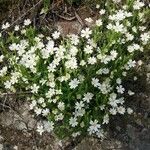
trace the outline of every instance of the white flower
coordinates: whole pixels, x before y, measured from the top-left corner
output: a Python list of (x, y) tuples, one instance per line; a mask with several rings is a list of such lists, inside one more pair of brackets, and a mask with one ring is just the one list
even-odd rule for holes
[(86, 62), (83, 60), (81, 60), (80, 65), (82, 66), (86, 65)]
[(102, 85), (99, 83), (99, 79), (97, 78), (92, 78), (92, 82), (91, 82), (94, 87), (100, 87)]
[(14, 29), (15, 31), (19, 31), (19, 25), (16, 25)]
[(44, 98), (42, 97), (38, 99), (38, 103), (40, 104), (44, 103)]
[(83, 101), (79, 101), (81, 102), (76, 102), (75, 105), (75, 109), (78, 110), (82, 109), (84, 106), (84, 105)]
[(135, 93), (130, 90), (128, 90), (128, 94), (131, 96), (135, 94)]
[(49, 91), (45, 94), (46, 96), (46, 98), (51, 98), (54, 94), (55, 96), (55, 89), (53, 88), (49, 88)]
[(135, 75), (133, 78), (134, 82), (135, 81), (138, 79)]
[(69, 52), (71, 56), (76, 56), (78, 52), (78, 51), (77, 47), (73, 46), (71, 46), (70, 51), (71, 52)]
[(31, 92), (33, 93), (37, 93), (39, 88), (40, 87), (35, 84), (34, 83), (31, 87)]
[(125, 90), (122, 85), (120, 85), (116, 87), (118, 93), (123, 94)]
[(113, 26), (110, 22), (106, 27), (106, 28), (111, 30), (112, 28), (113, 30)]
[(27, 26), (31, 24), (31, 23), (30, 19), (25, 19), (24, 21), (24, 25)]
[(76, 69), (78, 67), (77, 62), (77, 61), (76, 57), (71, 57), (68, 61), (67, 60), (65, 64), (66, 68), (70, 69), (68, 68), (72, 69)]
[(117, 78), (116, 82), (117, 84), (121, 84), (122, 82), (123, 81), (119, 78)]
[(49, 132), (53, 131), (54, 127), (54, 122), (50, 121), (45, 121), (43, 122), (44, 126), (44, 129), (48, 132)]
[(143, 4), (145, 3), (141, 2), (139, 1), (141, 0), (138, 0), (134, 2), (133, 7), (135, 10), (138, 10), (145, 5)]
[(134, 43), (133, 46), (134, 49), (136, 50), (140, 49), (140, 46), (139, 45)]
[(6, 89), (10, 89), (12, 85), (13, 84), (9, 81), (5, 81), (7, 82), (4, 82), (4, 85)]
[(123, 71), (125, 72), (122, 72), (122, 75), (125, 76), (127, 75), (127, 72)]
[(117, 109), (118, 113), (123, 114), (125, 113), (125, 108), (122, 106), (121, 106), (117, 107)]
[(10, 25), (7, 21), (6, 23), (2, 25), (2, 29), (6, 29), (10, 27)]
[(50, 112), (48, 108), (42, 110), (42, 114), (43, 116), (47, 116), (49, 113)]
[(8, 70), (6, 66), (4, 67), (0, 70), (0, 76), (2, 76), (2, 77), (7, 74), (7, 70)]
[(130, 59), (127, 64), (128, 64), (129, 69), (130, 68), (135, 67), (136, 63), (136, 62)]
[(77, 126), (78, 125), (77, 118), (75, 118), (71, 117), (69, 120), (69, 124), (73, 127)]
[(72, 137), (74, 137), (74, 138), (80, 135), (81, 133), (79, 131), (75, 133), (72, 133)]
[(41, 114), (42, 113), (42, 109), (37, 107), (35, 107), (34, 112), (35, 112), (37, 116)]
[(109, 60), (110, 62), (112, 58), (110, 56), (104, 55), (102, 56), (101, 57), (101, 62), (105, 64), (108, 64)]
[(83, 101), (87, 101), (85, 102), (89, 103), (91, 99), (92, 99), (94, 95), (92, 93), (88, 92), (85, 94), (84, 95)]
[(131, 26), (131, 22), (127, 21), (126, 23), (127, 27), (130, 27)]
[(147, 33), (142, 33), (144, 34), (140, 34), (142, 35), (140, 36), (142, 41), (143, 41), (145, 45), (149, 40), (150, 39), (150, 35)]
[(99, 122), (95, 119), (93, 122), (91, 119), (90, 123), (90, 127), (89, 125), (88, 131), (90, 135), (98, 132), (101, 127), (101, 125), (97, 123)]
[(104, 9), (102, 9), (99, 11), (100, 15), (101, 15), (105, 14), (106, 10)]
[(112, 61), (113, 59), (113, 62), (116, 58), (118, 54), (117, 51), (113, 50), (110, 52), (111, 56), (110, 57)]
[(132, 31), (136, 33), (137, 32), (137, 28), (134, 26), (133, 28), (132, 26)]
[(110, 94), (108, 105), (109, 104), (113, 107), (117, 107), (117, 104), (120, 102), (115, 98), (117, 98), (117, 94), (113, 93)]
[(106, 93), (110, 92), (111, 88), (109, 81), (110, 80), (106, 80), (98, 87), (102, 93), (103, 94), (108, 94)]
[(96, 4), (96, 8), (99, 9), (100, 7), (100, 5), (98, 4)]
[(139, 30), (142, 31), (146, 30), (146, 27), (144, 26), (139, 26)]
[[(20, 77), (20, 73), (16, 72), (12, 72), (14, 73), (11, 73), (11, 79), (10, 80), (12, 84), (14, 84), (18, 82), (18, 78)], [(7, 67), (6, 68), (7, 70)]]
[(134, 52), (134, 47), (131, 45), (130, 44), (127, 48), (127, 51), (130, 53)]
[(9, 47), (9, 48), (11, 51), (18, 50), (19, 50), (19, 45), (15, 43), (12, 43)]
[(48, 72), (55, 72), (56, 70), (56, 66), (52, 61), (51, 65), (50, 63), (48, 67), (47, 66)]
[(103, 123), (101, 124), (108, 124), (109, 122), (109, 115), (107, 113), (105, 116), (104, 114)]
[(63, 120), (64, 116), (62, 113), (59, 114), (55, 116), (55, 121), (58, 121)]
[(73, 34), (72, 34), (69, 36), (71, 40), (72, 45), (73, 44), (74, 45), (78, 45), (79, 41), (79, 37), (77, 35)]
[(92, 33), (92, 32), (89, 28), (85, 28), (85, 30), (82, 30), (81, 33), (81, 37), (84, 37), (88, 39)]
[(94, 65), (97, 61), (98, 60), (94, 57), (89, 57), (88, 60), (88, 64)]
[(80, 83), (78, 79), (76, 78), (72, 80), (71, 80), (69, 84), (69, 85), (71, 89), (75, 89), (79, 84)]
[(134, 111), (130, 108), (127, 108), (127, 112), (128, 114), (132, 114), (133, 112)]
[[(100, 75), (101, 73), (105, 74), (108, 74), (109, 73), (109, 69), (108, 68), (104, 68), (101, 70), (99, 70)], [(103, 72), (101, 72), (101, 71), (102, 71)]]
[(65, 107), (64, 102), (59, 102), (58, 104), (58, 108), (62, 111), (63, 111)]
[(76, 117), (80, 117), (78, 116), (82, 117), (85, 113), (85, 109), (80, 107), (79, 105), (80, 108), (75, 110), (74, 114), (75, 116)]
[(115, 21), (119, 22), (117, 21), (123, 21), (121, 20), (125, 19), (126, 15), (124, 11), (123, 10), (119, 10), (116, 12), (117, 13), (111, 16), (109, 16), (109, 19)]
[(104, 110), (105, 109), (105, 105), (101, 105), (100, 108), (100, 110)]
[(5, 55), (0, 55), (0, 62), (3, 62), (4, 56)]
[(98, 137), (99, 138), (104, 139), (104, 132), (101, 128), (96, 134)]
[(41, 104), (41, 107), (44, 108), (46, 107), (46, 103), (45, 102)]
[(109, 110), (110, 114), (115, 115), (117, 114), (117, 110), (114, 108), (112, 108)]
[(31, 104), (29, 106), (31, 110), (37, 105), (37, 103), (34, 99)]
[(56, 91), (56, 95), (60, 95), (63, 94), (61, 90), (61, 89), (57, 90)]
[(113, 28), (116, 32), (120, 32), (123, 33), (127, 30), (126, 29), (123, 25), (124, 24), (120, 24), (118, 21), (117, 23), (116, 21), (115, 26), (113, 26)]
[(58, 39), (60, 36), (60, 32), (56, 31), (52, 34), (53, 39)]
[(86, 47), (84, 49), (85, 54), (92, 54), (93, 50), (93, 47), (90, 45), (86, 45)]
[(44, 131), (44, 129), (43, 125), (40, 125), (40, 123), (37, 127), (36, 131), (39, 132), (39, 133), (41, 136)]
[(125, 34), (127, 39), (125, 40), (129, 41), (131, 41), (135, 38), (134, 37), (132, 34), (128, 33)]
[(102, 24), (102, 20), (100, 19), (99, 19), (97, 21), (96, 19), (96, 24), (99, 28)]

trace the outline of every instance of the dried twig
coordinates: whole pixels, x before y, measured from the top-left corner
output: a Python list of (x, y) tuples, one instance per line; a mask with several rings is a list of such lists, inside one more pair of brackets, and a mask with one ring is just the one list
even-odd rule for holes
[[(40, 1), (36, 3), (33, 7), (28, 10), (17, 19), (13, 22), (11, 23), (10, 28), (12, 26), (17, 22), (23, 17), (25, 16), (31, 11), (37, 7), (35, 6), (37, 6), (42, 2), (44, 1), (42, 0), (40, 0)], [(3, 32), (5, 31), (4, 29)]]
[(0, 96), (4, 96), (15, 95), (27, 94), (31, 94), (31, 92), (20, 92), (16, 93), (2, 93)]
[(3, 108), (2, 108), (4, 112), (4, 107), (8, 97), (8, 95), (6, 95), (3, 103), (2, 104)]
[(82, 26), (83, 28), (85, 25), (81, 18), (75, 10), (75, 16), (79, 22)]
[(77, 17), (75, 16), (71, 17), (67, 17), (60, 15), (53, 11), (54, 14), (59, 17), (66, 20), (71, 21), (75, 19)]

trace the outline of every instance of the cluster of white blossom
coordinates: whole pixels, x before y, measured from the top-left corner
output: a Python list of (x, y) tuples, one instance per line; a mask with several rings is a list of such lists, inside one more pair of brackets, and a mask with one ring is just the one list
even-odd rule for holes
[[(91, 28), (87, 27), (81, 31), (81, 35), (76, 35), (72, 34), (68, 36), (60, 42), (60, 32), (54, 31), (50, 36), (46, 36), (43, 34), (38, 34), (35, 28), (33, 28), (29, 19), (25, 19), (23, 26), (15, 26), (13, 31), (10, 36), (7, 37), (9, 42), (6, 44), (3, 39), (3, 33), (1, 33), (0, 39), (1, 43), (0, 50), (0, 66), (4, 66), (0, 70), (0, 83), (4, 85), (4, 89), (8, 91), (15, 92), (19, 89), (25, 90), (32, 93), (31, 99), (30, 109), (34, 111), (37, 116), (42, 116), (49, 120), (39, 124), (38, 123), (37, 130), (41, 135), (44, 131), (52, 132), (51, 131), (64, 130), (63, 135), (68, 133), (74, 137), (79, 135), (83, 132), (87, 132), (91, 135), (96, 135), (102, 139), (104, 136), (103, 126), (109, 123), (109, 119), (111, 115), (121, 114), (120, 115), (127, 113), (131, 114), (133, 110), (124, 106), (125, 100), (124, 94), (133, 95), (134, 93), (129, 89), (125, 89), (122, 79), (126, 77), (129, 71), (141, 63), (134, 60), (134, 57), (137, 52), (143, 52), (150, 39), (150, 34), (144, 26), (145, 20), (142, 10), (146, 11), (146, 9), (143, 2), (137, 0), (133, 3), (132, 10), (129, 5), (124, 5), (117, 10), (108, 11), (107, 9), (101, 9), (97, 4), (97, 9), (100, 9), (100, 19), (95, 20), (95, 25)], [(3, 32), (8, 29), (10, 25), (9, 23), (4, 23), (1, 28)], [(93, 22), (92, 18), (87, 18), (86, 22)], [(113, 0), (113, 2), (118, 3), (121, 1), (119, 0)], [(3, 48), (5, 44), (8, 48)]]

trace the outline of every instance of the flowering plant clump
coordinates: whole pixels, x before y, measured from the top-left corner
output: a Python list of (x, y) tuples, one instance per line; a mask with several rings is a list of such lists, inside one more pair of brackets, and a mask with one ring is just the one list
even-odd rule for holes
[[(62, 39), (58, 31), (53, 32), (50, 36), (46, 36), (38, 31), (31, 24), (33, 23), (28, 19), (24, 20), (23, 26), (16, 25), (12, 32), (7, 31), (10, 25), (9, 23), (3, 24), (1, 29), (0, 44), (0, 79), (1, 93), (6, 92), (14, 92), (22, 91), (31, 92), (33, 96), (28, 96), (28, 100), (31, 102), (30, 109), (34, 111), (37, 116), (42, 116), (48, 119), (44, 123), (37, 126), (37, 131), (41, 134), (45, 131), (49, 132), (53, 131), (61, 137), (70, 136), (74, 137), (83, 134), (95, 135), (98, 137), (103, 138), (105, 125), (109, 123), (109, 119), (111, 115), (122, 114), (126, 113), (130, 114), (134, 111), (130, 108), (125, 108), (124, 104), (125, 100), (124, 96), (125, 92), (131, 95), (135, 94), (129, 89), (125, 89), (122, 83), (122, 81), (133, 68), (142, 63), (134, 59), (136, 55), (144, 50), (147, 46), (150, 38), (150, 34), (145, 25), (146, 19), (146, 15), (149, 11), (148, 7), (144, 6), (144, 4), (138, 0), (136, 1), (128, 1), (124, 4), (119, 5), (113, 1), (106, 4), (104, 8), (100, 8), (99, 17), (91, 28), (86, 28), (82, 30), (80, 35), (71, 34)], [(93, 19), (86, 19), (91, 21)]]

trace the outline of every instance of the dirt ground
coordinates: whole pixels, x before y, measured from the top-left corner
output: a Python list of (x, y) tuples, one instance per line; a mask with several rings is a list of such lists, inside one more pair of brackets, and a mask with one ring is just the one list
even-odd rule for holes
[[(127, 99), (127, 105), (134, 109), (134, 114), (130, 116), (117, 116), (111, 119), (110, 124), (108, 128), (108, 134), (105, 140), (101, 141), (95, 138), (87, 137), (81, 140), (80, 138), (74, 140), (66, 139), (62, 141), (58, 139), (52, 134), (44, 133), (41, 137), (36, 131), (36, 126), (37, 122), (39, 122), (41, 118), (35, 118), (32, 112), (29, 111), (28, 107), (28, 103), (22, 99), (10, 98), (10, 97), (6, 99), (0, 98), (0, 150), (74, 150), (140, 150), (150, 150), (150, 54), (145, 53), (146, 61), (142, 69), (135, 73), (136, 76), (138, 76), (138, 80), (134, 82), (126, 81), (125, 85), (133, 88), (136, 93), (135, 95)], [(0, 21), (3, 22), (6, 20), (17, 23), (21, 22), (21, 20), (27, 17), (33, 20), (35, 25), (38, 26), (46, 25), (48, 29), (57, 28), (64, 36), (69, 33), (79, 33), (82, 28), (86, 25), (91, 26), (83, 20), (88, 17), (92, 17), (95, 20), (97, 16), (97, 12), (92, 10), (88, 7), (82, 6), (76, 9), (76, 12), (72, 7), (60, 6), (56, 4), (50, 9), (48, 14), (43, 14), (39, 15), (43, 5), (36, 0), (32, 2), (29, 0), (21, 0), (23, 1), (15, 0), (6, 0), (5, 3), (0, 1)]]

